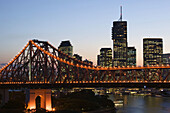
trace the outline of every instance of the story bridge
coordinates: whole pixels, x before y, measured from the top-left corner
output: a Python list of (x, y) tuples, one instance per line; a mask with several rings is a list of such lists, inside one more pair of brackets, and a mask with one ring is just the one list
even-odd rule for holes
[(24, 48), (5, 66), (0, 70), (0, 88), (34, 88), (46, 88), (44, 89), (53, 88), (58, 88), (65, 87), (63, 88), (76, 87), (141, 87), (145, 86), (150, 87), (165, 87), (170, 88), (170, 65), (162, 65), (142, 67), (126, 66), (128, 67), (100, 67), (89, 64), (78, 60), (69, 56), (61, 51), (57, 49), (47, 41), (30, 40)]

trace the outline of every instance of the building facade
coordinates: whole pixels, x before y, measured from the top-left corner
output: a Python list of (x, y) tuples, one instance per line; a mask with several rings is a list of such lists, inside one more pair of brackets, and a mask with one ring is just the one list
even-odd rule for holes
[(70, 42), (69, 40), (67, 41), (62, 41), (59, 46), (58, 49), (64, 53), (67, 54), (72, 57), (73, 55), (73, 47)]
[[(167, 65), (165, 66), (170, 65), (170, 53), (165, 53), (167, 54), (162, 54), (163, 64), (163, 65)], [(165, 77), (169, 74), (170, 70), (170, 69), (163, 69), (163, 79), (167, 79), (170, 80), (170, 76), (166, 77), (168, 78)]]
[(164, 65), (170, 65), (170, 53), (165, 53), (167, 54), (162, 54), (163, 64)]
[(112, 67), (112, 49), (110, 48), (101, 48), (100, 51), (100, 55), (98, 57), (99, 61), (97, 62), (99, 62), (99, 66), (104, 67)]
[(136, 48), (134, 47), (128, 47), (127, 50), (127, 66), (136, 66)]
[(162, 63), (163, 46), (163, 43), (162, 38), (144, 38), (143, 41), (143, 64), (144, 66), (151, 65), (161, 65)]

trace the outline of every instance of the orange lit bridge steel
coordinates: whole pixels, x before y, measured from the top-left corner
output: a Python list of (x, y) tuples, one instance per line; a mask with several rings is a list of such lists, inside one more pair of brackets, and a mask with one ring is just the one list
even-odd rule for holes
[(97, 67), (87, 63), (78, 60), (69, 56), (56, 48), (46, 41), (30, 40), (24, 48), (5, 66), (0, 70), (0, 87), (24, 87), (35, 88), (72, 87), (141, 87), (145, 86), (152, 87), (170, 87), (170, 65), (165, 66), (163, 65), (143, 67), (108, 67), (110, 68), (102, 67)]

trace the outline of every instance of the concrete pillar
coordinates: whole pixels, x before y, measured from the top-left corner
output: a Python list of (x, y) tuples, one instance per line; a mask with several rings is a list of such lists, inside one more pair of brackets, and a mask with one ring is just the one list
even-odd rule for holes
[(43, 108), (50, 111), (52, 110), (52, 106), (51, 103), (52, 105), (51, 100), (51, 89), (30, 89), (29, 93), (29, 97), (28, 108), (26, 109), (36, 109), (36, 103), (35, 98), (36, 100), (37, 96), (40, 96), (41, 98), (41, 108)]

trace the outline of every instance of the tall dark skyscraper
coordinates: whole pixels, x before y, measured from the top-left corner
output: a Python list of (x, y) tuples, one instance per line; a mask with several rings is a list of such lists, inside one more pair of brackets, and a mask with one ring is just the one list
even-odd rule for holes
[(122, 21), (122, 8), (121, 6), (121, 10), (120, 19), (118, 21), (114, 21), (113, 23), (112, 32), (113, 48), (113, 66), (117, 66), (115, 67), (122, 66), (127, 66), (127, 21)]

